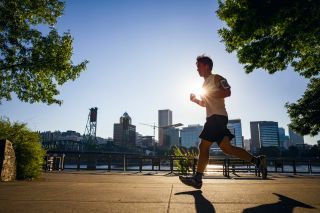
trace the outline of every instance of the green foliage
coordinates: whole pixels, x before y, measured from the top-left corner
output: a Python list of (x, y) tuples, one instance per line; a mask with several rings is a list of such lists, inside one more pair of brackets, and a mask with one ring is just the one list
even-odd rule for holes
[(186, 174), (192, 171), (193, 159), (194, 158), (198, 156), (198, 153), (193, 150), (190, 151), (186, 150), (183, 149), (176, 146), (175, 146), (173, 150), (175, 158), (176, 157), (180, 157), (181, 159), (174, 161), (175, 168), (176, 166), (178, 170), (181, 174)]
[(269, 0), (254, 1), (250, 0), (227, 0), (223, 1), (219, 1), (219, 8), (217, 12), (220, 19), (226, 22), (229, 28), (220, 29), (219, 32), (223, 39), (229, 52), (236, 51), (240, 62), (245, 65), (246, 72), (251, 72), (257, 68), (262, 68), (267, 70), (271, 73), (285, 69), (289, 63), (299, 72), (306, 77), (310, 77), (319, 74), (320, 66), (320, 57), (319, 38), (320, 30), (319, 26), (320, 18), (320, 4), (318, 0), (310, 0), (306, 1), (296, 0), (287, 1)]
[[(54, 27), (58, 18), (62, 15), (64, 7), (64, 3), (57, 0), (52, 0), (48, 1), (44, 0), (31, 1), (27, 0), (2, 0), (0, 4), (0, 68), (1, 72), (0, 77), (0, 104), (2, 99), (11, 100), (11, 93), (15, 93), (20, 100), (31, 103), (40, 102), (51, 104), (55, 103), (61, 105), (62, 101), (55, 98), (59, 93), (56, 85), (62, 85), (69, 80), (75, 80), (86, 67), (87, 62), (86, 60), (75, 66), (71, 60), (73, 51), (72, 44), (73, 39), (70, 33), (66, 31), (61, 37)], [(48, 28), (49, 32), (46, 36), (36, 28), (40, 25)]]
[(12, 123), (7, 119), (0, 118), (0, 139), (6, 139), (12, 142), (15, 152), (17, 163), (17, 178), (20, 179), (38, 178), (41, 174), (42, 168), (45, 152), (42, 148), (40, 141), (40, 137), (38, 133), (30, 131), (26, 126), (26, 124), (18, 123)]
[(291, 118), (291, 122), (289, 126), (290, 128), (303, 135), (309, 134), (313, 136), (317, 135), (320, 130), (320, 78), (312, 78), (309, 83), (307, 89), (304, 94), (304, 96), (295, 103), (292, 104), (286, 103), (286, 106), (288, 110), (288, 114), (289, 114)]
[[(319, 132), (319, 125), (320, 121), (319, 112), (319, 83), (320, 61), (320, 2), (317, 0), (310, 0), (306, 1), (300, 0), (281, 1), (277, 0), (219, 0), (219, 7), (217, 14), (221, 20), (225, 21), (227, 27), (219, 30), (220, 34), (228, 52), (236, 52), (240, 63), (244, 65), (245, 72), (249, 73), (256, 69), (261, 68), (266, 70), (271, 74), (277, 71), (285, 70), (288, 66), (292, 66), (296, 72), (307, 78), (312, 78), (308, 89), (317, 92), (316, 95), (310, 95), (307, 90), (303, 98), (293, 105), (286, 104), (292, 122), (291, 127), (301, 134), (306, 135), (306, 134), (317, 135)], [(310, 105), (305, 102), (308, 100), (312, 100)]]

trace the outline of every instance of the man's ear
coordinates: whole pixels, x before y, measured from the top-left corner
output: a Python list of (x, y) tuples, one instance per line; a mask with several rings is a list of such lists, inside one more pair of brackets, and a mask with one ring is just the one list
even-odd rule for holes
[(209, 65), (206, 64), (205, 67), (206, 65), (206, 69), (209, 73), (210, 72), (210, 68)]

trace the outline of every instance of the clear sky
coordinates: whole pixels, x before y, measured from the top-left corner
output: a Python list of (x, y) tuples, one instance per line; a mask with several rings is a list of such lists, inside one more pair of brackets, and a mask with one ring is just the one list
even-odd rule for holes
[[(277, 121), (280, 127), (284, 127), (288, 135), (287, 125), (290, 121), (284, 106), (286, 102), (294, 102), (302, 96), (308, 81), (289, 68), (285, 71), (279, 72), (272, 75), (263, 70), (257, 70), (250, 74), (245, 74), (243, 66), (239, 64), (236, 55), (227, 53), (223, 44), (217, 32), (224, 25), (217, 17), (215, 12), (218, 5), (216, 0), (204, 0), (200, 1), (190, 0), (113, 0), (103, 1), (67, 0), (64, 14), (58, 21), (56, 28), (61, 32), (70, 31), (74, 38), (74, 54), (72, 60), (76, 64), (85, 59), (90, 61), (86, 70), (74, 81), (70, 81), (60, 88), (60, 97), (64, 102), (62, 106), (41, 104), (32, 104), (21, 102), (14, 96), (12, 101), (8, 102), (4, 101), (0, 107), (1, 115), (9, 117), (11, 121), (26, 122), (31, 129), (39, 131), (72, 130), (84, 133), (90, 107), (98, 107), (98, 114), (97, 135), (104, 138), (113, 137), (113, 124), (118, 123), (121, 115), (126, 112), (131, 116), (133, 124), (137, 126), (137, 131), (144, 135), (153, 135), (152, 127), (142, 126), (139, 122), (153, 124), (158, 122), (157, 114), (159, 109), (171, 109), (173, 113), (173, 123), (182, 123), (186, 126), (190, 124), (203, 124), (205, 120), (205, 109), (189, 101), (189, 92), (198, 92), (202, 86), (203, 80), (196, 71), (195, 60), (198, 55), (206, 54), (214, 60), (213, 71), (227, 78), (232, 90), (232, 96), (226, 99), (226, 106), (230, 119), (241, 118), (244, 138), (250, 138), (250, 121)], [(320, 136), (312, 138), (305, 136), (305, 142), (314, 145)]]

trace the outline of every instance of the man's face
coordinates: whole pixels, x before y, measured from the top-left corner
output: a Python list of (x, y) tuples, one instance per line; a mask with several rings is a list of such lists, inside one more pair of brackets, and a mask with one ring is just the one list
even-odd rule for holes
[(197, 70), (200, 76), (203, 77), (208, 71), (208, 65), (202, 64), (204, 63), (198, 63), (197, 61), (196, 66), (197, 64)]

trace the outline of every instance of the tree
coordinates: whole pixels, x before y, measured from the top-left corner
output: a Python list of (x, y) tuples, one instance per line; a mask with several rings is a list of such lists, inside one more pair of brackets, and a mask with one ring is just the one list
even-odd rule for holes
[(303, 135), (309, 134), (314, 136), (318, 134), (320, 127), (320, 79), (318, 78), (311, 79), (307, 89), (303, 97), (296, 102), (298, 103), (288, 104), (287, 102), (286, 107), (288, 108), (288, 112), (291, 118), (291, 124), (288, 126)]
[[(57, 22), (57, 18), (62, 15), (64, 8), (64, 3), (57, 0), (38, 0), (34, 1), (24, 0), (2, 0), (0, 3), (0, 68), (1, 72), (0, 77), (0, 104), (3, 99), (7, 100), (11, 100), (11, 94), (15, 93), (20, 100), (31, 103), (40, 102), (51, 104), (55, 103), (61, 105), (62, 101), (55, 98), (59, 93), (56, 85), (62, 85), (69, 80), (75, 80), (86, 67), (87, 62), (86, 60), (75, 66), (71, 60), (73, 50), (72, 45), (73, 39), (70, 32), (65, 32), (61, 37), (54, 26)], [(48, 27), (48, 32), (46, 36), (38, 30), (40, 25)]]
[[(245, 73), (249, 73), (256, 69), (261, 68), (272, 74), (278, 71), (284, 70), (289, 66), (293, 67), (295, 71), (306, 78), (311, 79), (308, 88), (304, 95), (297, 103), (291, 104), (287, 103), (286, 106), (292, 122), (291, 128), (301, 134), (306, 135), (306, 134), (317, 135), (320, 130), (319, 104), (315, 106), (320, 100), (319, 95), (320, 91), (319, 82), (320, 60), (320, 2), (317, 0), (288, 0), (284, 1), (272, 0), (220, 0), (217, 14), (221, 20), (226, 21), (227, 27), (219, 30), (220, 34), (228, 52), (236, 52), (240, 63), (244, 65)], [(307, 100), (312, 100), (312, 104), (305, 104)], [(314, 119), (306, 119), (311, 117)]]

